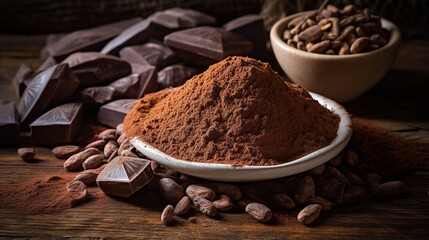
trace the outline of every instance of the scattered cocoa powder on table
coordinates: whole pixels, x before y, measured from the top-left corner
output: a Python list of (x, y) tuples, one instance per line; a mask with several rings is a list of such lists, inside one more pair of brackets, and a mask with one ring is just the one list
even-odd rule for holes
[(148, 101), (144, 98), (136, 103), (124, 120), (124, 129), (129, 138), (137, 136), (162, 151), (177, 158), (190, 161), (221, 163), (240, 165), (271, 165), (284, 163), (300, 157), (329, 144), (336, 136), (339, 118), (321, 105), (309, 95), (307, 91), (299, 86), (286, 83), (284, 79), (271, 69), (270, 65), (245, 57), (230, 57), (218, 63), (211, 66), (207, 71), (190, 79), (186, 83), (157, 103), (148, 112), (145, 106)]

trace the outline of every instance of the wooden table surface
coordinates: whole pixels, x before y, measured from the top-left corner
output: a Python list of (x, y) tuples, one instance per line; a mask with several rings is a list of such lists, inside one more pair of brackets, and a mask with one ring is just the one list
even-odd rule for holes
[[(305, 226), (296, 222), (296, 212), (287, 214), (276, 213), (273, 221), (268, 224), (260, 224), (245, 213), (221, 213), (221, 219), (212, 219), (196, 213), (197, 223), (188, 222), (187, 219), (176, 218), (176, 224), (166, 227), (160, 221), (160, 214), (164, 205), (152, 195), (142, 192), (132, 200), (124, 201), (108, 197), (102, 200), (92, 202), (60, 212), (36, 215), (20, 215), (10, 209), (0, 208), (0, 237), (36, 238), (83, 237), (97, 238), (190, 239), (210, 238), (219, 239), (344, 239), (426, 239), (429, 234), (429, 166), (416, 171), (410, 175), (397, 177), (408, 185), (406, 193), (396, 198), (385, 200), (370, 199), (356, 203), (337, 206), (330, 212), (322, 215), (315, 225)], [(429, 47), (429, 41), (421, 40), (410, 40), (403, 43), (394, 67), (380, 84), (363, 96), (344, 105), (350, 113), (387, 128), (394, 134), (404, 138), (415, 139), (429, 142)], [(21, 63), (25, 62), (37, 67), (39, 63), (38, 55), (46, 39), (45, 35), (4, 35), (0, 36), (0, 99), (16, 99), (9, 81)], [(49, 174), (60, 171), (66, 171), (62, 167), (62, 161), (52, 156), (49, 148), (36, 148), (40, 161), (30, 164), (19, 159), (16, 153), (17, 148), (0, 148), (0, 187), (7, 184), (21, 182), (36, 174)]]

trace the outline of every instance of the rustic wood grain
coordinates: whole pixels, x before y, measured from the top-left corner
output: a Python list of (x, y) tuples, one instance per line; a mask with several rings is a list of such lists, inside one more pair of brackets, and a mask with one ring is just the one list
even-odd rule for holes
[[(124, 200), (108, 197), (57, 213), (34, 215), (19, 215), (11, 209), (0, 208), (0, 238), (61, 238), (59, 237), (170, 239), (346, 239), (426, 239), (429, 234), (429, 169), (424, 169), (402, 179), (407, 185), (407, 192), (398, 198), (383, 200), (370, 198), (358, 203), (335, 206), (331, 212), (325, 213), (313, 225), (303, 226), (296, 221), (296, 212), (286, 213), (275, 213), (274, 220), (266, 224), (259, 223), (243, 212), (222, 213), (220, 218), (212, 219), (197, 213), (197, 223), (191, 223), (185, 218), (176, 217), (173, 226), (165, 227), (160, 220), (160, 214), (166, 203), (161, 200), (157, 194), (142, 190), (130, 199)], [(428, 125), (429, 106), (428, 96), (429, 88), (427, 67), (423, 70), (419, 60), (427, 58), (429, 49), (429, 42), (406, 42), (399, 56), (402, 56), (391, 72), (380, 84), (363, 96), (345, 105), (352, 114), (365, 118), (376, 124), (386, 127), (399, 136), (407, 138), (418, 139), (429, 142)], [(12, 99), (14, 93), (10, 89), (9, 77), (13, 76), (20, 63), (27, 62), (37, 67), (39, 63), (38, 56), (46, 35), (25, 36), (21, 35), (0, 35), (0, 99)], [(18, 183), (26, 180), (37, 174), (48, 174), (65, 171), (62, 167), (63, 160), (56, 159), (51, 153), (51, 149), (36, 147), (38, 161), (34, 163), (27, 163), (18, 158), (16, 148), (0, 148), (0, 187), (13, 183)], [(75, 141), (83, 146), (91, 135), (102, 128), (96, 124), (93, 117), (87, 120), (81, 132), (81, 137)], [(414, 59), (415, 64), (409, 64), (409, 59)], [(411, 48), (415, 54), (407, 53)]]

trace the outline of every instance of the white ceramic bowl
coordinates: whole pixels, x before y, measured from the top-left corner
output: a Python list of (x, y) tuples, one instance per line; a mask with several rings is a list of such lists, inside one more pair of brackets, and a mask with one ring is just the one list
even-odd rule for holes
[(359, 96), (377, 84), (385, 75), (393, 63), (397, 54), (401, 38), (399, 29), (392, 23), (385, 19), (381, 19), (382, 27), (391, 32), (390, 38), (387, 44), (381, 48), (370, 52), (340, 56), (336, 55), (316, 54), (296, 49), (287, 45), (282, 39), (283, 32), (287, 27), (287, 23), (292, 19), (298, 16), (311, 13), (311, 11), (307, 11), (289, 16), (278, 21), (272, 28), (270, 32), (271, 45), (279, 65), (292, 81), (301, 85), (310, 91), (317, 93), (339, 102), (343, 102), (351, 100)]
[(243, 166), (239, 167), (226, 164), (221, 164), (194, 162), (177, 159), (153, 147), (139, 138), (135, 137), (130, 140), (134, 147), (149, 158), (174, 170), (193, 176), (211, 180), (240, 182), (249, 181), (257, 181), (278, 178), (295, 174), (309, 170), (322, 164), (328, 161), (342, 151), (349, 141), (352, 134), (352, 124), (348, 113), (341, 105), (331, 100), (317, 94), (310, 93), (312, 97), (316, 100), (323, 106), (340, 116), (340, 120), (339, 127), (337, 131), (337, 136), (332, 143), (327, 146), (300, 158), (283, 164), (268, 166)]

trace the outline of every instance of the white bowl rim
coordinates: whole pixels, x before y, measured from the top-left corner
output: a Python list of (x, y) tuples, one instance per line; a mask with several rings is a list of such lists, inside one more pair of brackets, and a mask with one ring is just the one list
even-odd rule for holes
[(285, 23), (289, 21), (293, 18), (303, 15), (309, 14), (317, 10), (310, 10), (312, 11), (299, 12), (283, 18), (277, 21), (272, 27), (270, 31), (270, 37), (271, 41), (277, 44), (281, 48), (294, 54), (302, 55), (306, 57), (309, 57), (317, 59), (346, 59), (361, 58), (366, 56), (373, 55), (386, 50), (395, 45), (399, 43), (401, 39), (401, 34), (399, 28), (392, 22), (384, 18), (380, 17), (381, 21), (382, 27), (390, 31), (390, 37), (388, 43), (382, 47), (378, 49), (372, 51), (361, 53), (356, 54), (340, 55), (333, 55), (312, 53), (294, 48), (288, 45), (281, 39), (280, 34), (286, 29), (282, 29)]
[[(211, 177), (206, 179), (225, 181), (251, 181), (271, 179), (287, 176), (303, 172), (318, 166), (330, 160), (345, 148), (351, 137), (353, 131), (351, 119), (347, 111), (339, 104), (321, 95), (315, 93), (309, 92), (312, 97), (322, 105), (340, 117), (340, 121), (336, 138), (328, 145), (324, 147), (292, 161), (281, 164), (266, 166), (239, 166), (228, 164), (197, 162), (188, 161), (175, 158), (161, 151), (142, 140), (137, 137), (133, 137), (130, 141), (133, 146), (142, 153), (151, 159), (170, 168), (178, 170), (182, 169), (200, 171), (198, 170), (209, 171), (216, 171), (232, 173), (237, 172), (247, 172), (251, 175), (246, 177), (240, 176), (234, 177), (234, 175), (230, 175), (226, 178), (221, 176), (217, 177)], [(286, 169), (287, 168), (294, 170), (281, 174), (269, 175), (262, 177), (253, 177), (254, 170), (267, 172)], [(201, 174), (193, 176), (204, 178)], [(188, 172), (184, 174), (194, 175)], [(298, 168), (303, 165), (304, 167)]]

